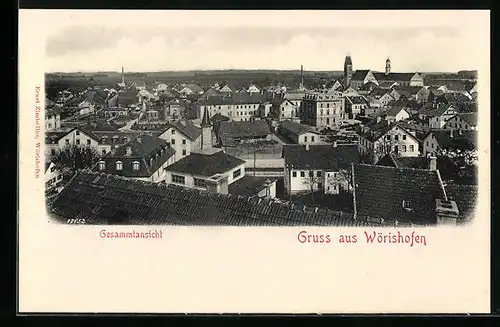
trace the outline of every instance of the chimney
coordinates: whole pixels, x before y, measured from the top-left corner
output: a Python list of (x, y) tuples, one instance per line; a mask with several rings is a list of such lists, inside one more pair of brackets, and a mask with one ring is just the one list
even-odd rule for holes
[(124, 67), (122, 67), (121, 82), (123, 85), (124, 83)]
[(458, 207), (455, 201), (443, 199), (436, 199), (436, 220), (438, 225), (457, 225), (459, 212)]
[(337, 141), (336, 139), (333, 143), (333, 147), (337, 147)]
[(131, 146), (127, 146), (126, 149), (126, 156), (129, 157), (132, 155), (132, 148)]
[(450, 138), (453, 138), (454, 134), (454, 130), (452, 129), (450, 129)]
[(430, 157), (429, 155), (429, 170), (434, 171), (438, 170), (437, 169), (437, 158), (435, 156), (431, 155)]

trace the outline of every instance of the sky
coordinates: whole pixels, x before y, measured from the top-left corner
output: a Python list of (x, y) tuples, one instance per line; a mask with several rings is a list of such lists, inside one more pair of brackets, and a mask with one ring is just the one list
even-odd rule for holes
[(465, 69), (477, 69), (477, 62), (489, 41), (489, 11), (231, 11), (111, 11), (107, 10), (91, 11), (52, 11), (40, 11), (40, 23), (45, 35), (45, 63), (47, 72), (106, 71), (120, 71), (122, 66), (128, 71), (140, 72), (227, 69), (299, 69), (302, 64), (305, 70), (342, 70), (345, 56), (350, 53), (354, 69), (368, 69), (384, 71), (386, 57), (391, 57), (392, 71), (405, 72), (452, 72)]

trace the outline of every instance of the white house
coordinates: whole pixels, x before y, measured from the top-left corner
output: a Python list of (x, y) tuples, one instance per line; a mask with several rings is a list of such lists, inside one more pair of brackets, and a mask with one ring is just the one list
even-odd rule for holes
[(293, 119), (297, 118), (297, 106), (289, 100), (285, 98), (275, 98), (271, 100), (272, 107), (271, 112), (271, 116), (279, 121)]
[(45, 168), (45, 193), (59, 192), (61, 188), (61, 183), (63, 179), (63, 176), (61, 172), (57, 169), (56, 168), (55, 164), (51, 161), (46, 161)]
[(416, 136), (411, 132), (399, 125), (398, 122), (391, 123), (381, 129), (364, 133), (360, 133), (358, 143), (361, 153), (373, 156), (374, 163), (383, 156), (390, 153), (403, 157), (415, 157), (420, 155), (420, 151), (419, 148), (420, 142)]
[(477, 116), (478, 118), (477, 112), (472, 112), (470, 113), (461, 113), (453, 116), (447, 120), (443, 128), (449, 130), (456, 130), (460, 131), (467, 130), (477, 130)]
[(284, 120), (279, 124), (277, 128), (277, 132), (283, 136), (296, 144), (319, 144), (323, 143), (320, 139), (320, 134), (311, 128), (310, 126), (301, 124), (290, 120)]
[(408, 111), (403, 107), (395, 106), (396, 107), (391, 107), (386, 113), (386, 119), (387, 119), (389, 123), (395, 122), (407, 119), (411, 118), (410, 117), (410, 115)]
[(245, 176), (245, 161), (234, 156), (229, 155), (223, 152), (222, 149), (213, 148), (201, 149), (203, 150), (192, 151), (191, 154), (170, 165), (165, 168), (166, 176), (165, 182), (169, 184), (173, 184), (189, 188), (207, 189), (213, 181), (219, 181), (219, 187), (223, 187), (227, 188), (229, 185)]
[(93, 170), (109, 174), (117, 175), (129, 178), (153, 182), (160, 182), (165, 180), (165, 174), (164, 169), (174, 162), (175, 151), (165, 140), (155, 137), (147, 135), (139, 135), (129, 142), (114, 149), (105, 155), (98, 161)]
[(360, 157), (357, 145), (353, 144), (345, 145), (338, 144), (328, 145), (307, 145), (285, 145), (283, 149), (283, 156), (285, 165), (284, 170), (284, 185), (287, 194), (311, 193), (319, 191), (328, 194), (337, 194), (342, 190), (348, 191), (351, 184), (351, 180), (349, 176), (349, 170), (351, 163), (360, 163)]
[(175, 157), (175, 162), (189, 155), (193, 150), (197, 150), (201, 148), (201, 128), (195, 125), (190, 120), (179, 120), (170, 123), (158, 137), (167, 141), (170, 145), (170, 146), (176, 150)]
[(458, 114), (457, 110), (451, 105), (445, 104), (435, 105), (437, 104), (430, 104), (422, 106), (418, 113), (420, 119), (429, 119), (429, 126), (434, 129), (442, 129), (445, 125), (448, 120)]
[(252, 84), (253, 85), (250, 85), (246, 91), (250, 94), (255, 93), (261, 93), (261, 91), (256, 85)]
[(61, 128), (61, 119), (60, 117), (61, 109), (57, 107), (53, 107), (51, 108), (47, 108), (45, 111), (45, 131), (53, 131), (57, 130)]

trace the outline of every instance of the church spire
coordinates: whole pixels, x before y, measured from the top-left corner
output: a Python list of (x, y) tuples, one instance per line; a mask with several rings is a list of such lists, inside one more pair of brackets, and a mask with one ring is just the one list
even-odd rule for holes
[(202, 121), (200, 126), (203, 127), (210, 127), (211, 125), (209, 117), (208, 107), (205, 101), (204, 111)]

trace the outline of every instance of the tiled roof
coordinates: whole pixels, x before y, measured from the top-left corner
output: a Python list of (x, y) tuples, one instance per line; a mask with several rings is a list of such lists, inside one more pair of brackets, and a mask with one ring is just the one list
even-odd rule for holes
[(210, 120), (212, 123), (217, 122), (229, 121), (230, 119), (230, 118), (219, 113), (217, 113), (211, 117)]
[(440, 147), (444, 149), (458, 149), (471, 150), (477, 148), (477, 131), (471, 130), (465, 130), (460, 133), (456, 131), (454, 131), (452, 136), (450, 131), (444, 130), (440, 130), (436, 131), (431, 132), (436, 139)]
[(456, 92), (458, 93), (445, 93), (436, 98), (436, 102), (444, 102), (450, 104), (460, 103), (469, 102), (472, 100), (464, 94), (460, 93)]
[(358, 80), (362, 81), (370, 71), (371, 70), (356, 70), (353, 74), (351, 80)]
[(249, 175), (245, 175), (245, 176), (236, 181), (229, 185), (228, 190), (229, 194), (234, 195), (238, 195), (246, 197), (251, 197), (255, 196), (266, 188), (267, 181), (272, 182), (276, 181), (276, 178), (262, 177), (257, 177)]
[(52, 106), (54, 107), (46, 108), (45, 111), (45, 116), (51, 116), (59, 114), (63, 112), (64, 111), (60, 108), (56, 106)]
[(285, 98), (291, 101), (303, 100), (304, 96), (305, 96), (305, 92), (289, 92), (284, 95)]
[(425, 103), (418, 112), (420, 114), (433, 117), (440, 116), (447, 110), (451, 107), (447, 104), (439, 104), (435, 108), (433, 104), (427, 103)]
[(86, 219), (87, 224), (103, 224), (116, 223), (137, 225), (228, 226), (331, 226), (360, 227), (377, 226), (377, 224), (352, 219), (352, 215), (325, 209), (308, 208), (302, 205), (283, 203), (257, 198), (250, 198), (212, 193), (169, 185), (124, 179), (117, 176), (86, 172), (81, 172), (74, 177), (48, 207), (49, 214), (57, 217)]
[(463, 81), (459, 80), (435, 80), (431, 83), (435, 86), (446, 86), (447, 89), (451, 91), (457, 92), (462, 91), (466, 91), (467, 86)]
[(392, 106), (392, 107), (388, 109), (386, 113), (388, 115), (386, 116), (395, 117), (401, 110), (405, 110), (408, 114), (408, 111), (402, 106)]
[(379, 98), (384, 95), (388, 93), (389, 91), (389, 90), (378, 87), (379, 88), (375, 88), (368, 94), (372, 97)]
[(268, 124), (265, 120), (256, 120), (254, 121), (241, 121), (221, 122), (219, 130), (220, 136), (226, 136), (232, 138), (244, 138), (263, 137), (272, 133)]
[(459, 114), (459, 117), (465, 121), (470, 125), (473, 126), (477, 126), (477, 122), (478, 116), (477, 112), (472, 112), (470, 113), (463, 113)]
[(346, 96), (346, 99), (352, 104), (367, 104), (367, 100), (364, 97), (360, 96)]
[(457, 204), (459, 212), (459, 220), (470, 220), (474, 215), (477, 203), (478, 195), (478, 185), (467, 185), (449, 184), (445, 186), (447, 194), (451, 200), (455, 201)]
[[(175, 150), (169, 146), (165, 140), (147, 135), (139, 135), (129, 142), (118, 147), (113, 151), (106, 154), (106, 155), (100, 159), (106, 162), (104, 173), (113, 174), (128, 177), (149, 177), (154, 173), (170, 158), (175, 154)], [(123, 164), (123, 170), (116, 170), (115, 162), (120, 160)], [(139, 170), (133, 170), (133, 162), (139, 162)], [(98, 164), (92, 169), (96, 171), (100, 169)], [(130, 148), (131, 152), (127, 154), (127, 148)]]
[(225, 153), (223, 151), (219, 151), (211, 154), (205, 154), (194, 152), (178, 161), (165, 168), (165, 170), (209, 177), (219, 173), (224, 173), (245, 163), (245, 161)]
[(400, 86), (398, 85), (393, 87), (394, 90), (401, 95), (408, 96), (406, 97), (415, 95), (420, 91), (421, 91), (423, 87), (419, 86)]
[(406, 168), (427, 169), (429, 166), (429, 159), (425, 157), (396, 157), (393, 153), (389, 153), (380, 158), (376, 164), (376, 165), (392, 167), (401, 168)]
[[(436, 223), (435, 213), (436, 205), (436, 199), (445, 199), (446, 195), (438, 172), (424, 169), (402, 168), (389, 167), (374, 165), (359, 164), (354, 166), (355, 202), (356, 209), (358, 214), (386, 219), (390, 217), (396, 220), (426, 225)], [(403, 208), (403, 201), (410, 204), (411, 211)]]
[(187, 137), (191, 140), (193, 141), (197, 139), (201, 134), (201, 128), (196, 126), (192, 121), (184, 119), (180, 120), (179, 120), (172, 122), (171, 122), (164, 128), (162, 133), (168, 129), (173, 127), (174, 128)]
[(284, 120), (279, 124), (279, 128), (287, 131), (296, 135), (300, 135), (300, 134), (309, 132), (317, 134), (311, 126), (305, 125), (289, 120)]
[(250, 94), (246, 93), (231, 93), (233, 94), (218, 95), (214, 95), (200, 101), (199, 100), (199, 104), (204, 105), (205, 103), (208, 105), (229, 105), (250, 104), (260, 104), (266, 101), (266, 97), (259, 93), (254, 93)]
[(414, 73), (391, 73), (387, 74), (378, 72), (374, 72), (373, 74), (376, 80), (379, 81), (410, 81), (413, 76), (416, 74)]
[(360, 91), (370, 91), (374, 88), (378, 87), (377, 84), (371, 81), (370, 81), (366, 83), (359, 88)]
[(330, 169), (333, 171), (340, 168), (343, 169), (349, 168), (350, 163), (360, 163), (360, 155), (357, 144), (339, 144), (335, 147), (334, 145), (309, 145), (309, 149), (304, 145), (283, 145), (283, 156), (285, 163), (285, 165), (295, 169)]

